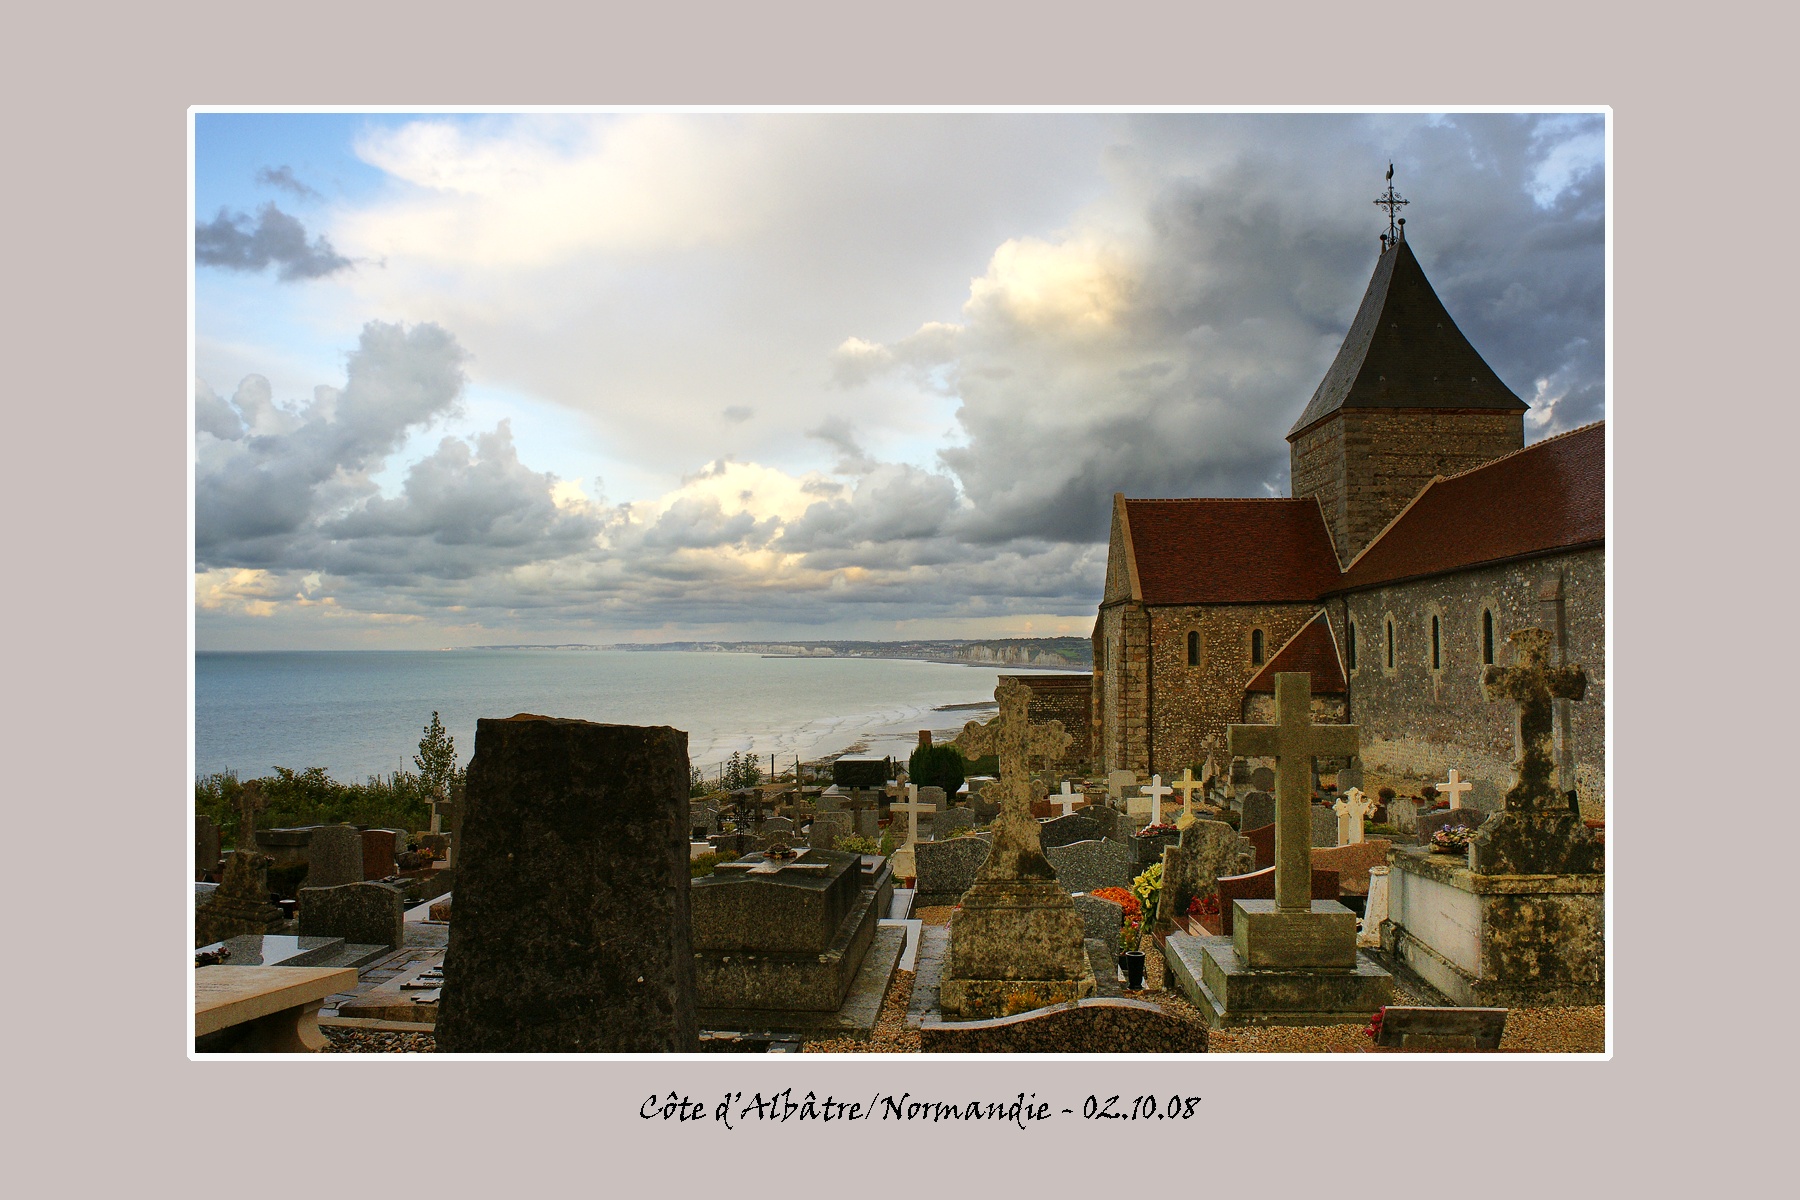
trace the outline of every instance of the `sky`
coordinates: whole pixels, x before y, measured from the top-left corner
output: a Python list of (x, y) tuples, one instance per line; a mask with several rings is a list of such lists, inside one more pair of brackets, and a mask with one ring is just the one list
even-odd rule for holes
[(1100, 598), (1112, 496), (1287, 496), (1288, 430), (1330, 365), (1374, 269), (1387, 216), (1373, 204), (1391, 161), (1413, 251), (1464, 334), (1530, 408), (1527, 443), (1605, 417), (1605, 122), (1600, 114), (794, 113), (201, 113), (194, 116), (194, 600), (198, 649), (412, 649), (524, 643), (1087, 636)]

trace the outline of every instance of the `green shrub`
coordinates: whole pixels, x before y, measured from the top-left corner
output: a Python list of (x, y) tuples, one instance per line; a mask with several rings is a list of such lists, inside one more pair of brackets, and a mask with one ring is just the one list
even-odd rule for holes
[(712, 874), (715, 866), (722, 861), (730, 861), (732, 856), (715, 852), (706, 852), (692, 858), (690, 862), (690, 878), (700, 878)]
[(966, 778), (965, 759), (955, 747), (948, 745), (933, 745), (916, 748), (909, 759), (908, 772), (910, 783), (920, 787), (940, 787), (950, 799), (954, 798)]
[(852, 835), (839, 839), (837, 845), (838, 849), (859, 854), (871, 854), (884, 853), (880, 842), (873, 838), (860, 835)]

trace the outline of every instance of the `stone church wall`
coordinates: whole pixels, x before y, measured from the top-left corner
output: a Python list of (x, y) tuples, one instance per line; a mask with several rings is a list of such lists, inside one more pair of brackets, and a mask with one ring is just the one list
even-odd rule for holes
[(1344, 410), (1290, 443), (1290, 494), (1296, 497), (1318, 496), (1342, 562), (1347, 565), (1435, 475), (1451, 476), (1523, 447), (1523, 420), (1521, 412), (1463, 412), (1410, 409), (1370, 410)]
[(1105, 653), (1099, 672), (1101, 739), (1099, 769), (1140, 769), (1146, 756), (1145, 675), (1147, 660), (1147, 626), (1143, 605), (1130, 601), (1101, 609), (1098, 631)]
[[(1263, 665), (1251, 663), (1251, 630), (1261, 628), (1264, 634), (1264, 663), (1319, 611), (1316, 604), (1222, 605), (1153, 608), (1149, 610), (1151, 652), (1148, 678), (1155, 697), (1151, 733), (1144, 757), (1122, 765), (1146, 773), (1159, 772), (1167, 779), (1189, 766), (1198, 772), (1212, 749), (1222, 765), (1226, 758), (1226, 725), (1243, 720), (1244, 687)], [(1192, 667), (1187, 662), (1187, 635), (1191, 630), (1200, 633), (1200, 663)]]
[[(1605, 589), (1604, 550), (1596, 548), (1351, 593), (1328, 606), (1348, 658), (1345, 622), (1356, 625), (1356, 666), (1347, 670), (1351, 691), (1350, 720), (1361, 727), (1367, 791), (1385, 780), (1441, 781), (1452, 766), (1477, 785), (1468, 798), (1486, 810), (1498, 807), (1513, 778), (1515, 709), (1505, 701), (1486, 701), (1481, 695), (1483, 609), (1493, 612), (1495, 657), (1500, 666), (1512, 662), (1507, 636), (1525, 626), (1555, 630), (1554, 608), (1538, 599), (1545, 578), (1562, 571), (1569, 645), (1568, 660), (1583, 665), (1588, 681), (1585, 701), (1570, 705), (1578, 796), (1585, 816), (1601, 817), (1604, 809)], [(1435, 613), (1440, 623), (1440, 668), (1430, 667), (1430, 620)], [(1394, 669), (1386, 668), (1386, 622), (1391, 618), (1395, 631)]]

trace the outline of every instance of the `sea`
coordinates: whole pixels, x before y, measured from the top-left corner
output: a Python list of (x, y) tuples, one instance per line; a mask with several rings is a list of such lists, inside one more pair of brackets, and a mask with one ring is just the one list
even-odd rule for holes
[(906, 757), (924, 728), (946, 741), (969, 720), (991, 717), (996, 679), (1019, 668), (846, 657), (782, 657), (740, 653), (572, 650), (202, 652), (195, 656), (194, 742), (196, 775), (235, 772), (241, 779), (268, 775), (276, 765), (297, 770), (318, 766), (342, 783), (414, 768), (412, 757), (434, 710), (452, 737), (462, 766), (474, 753), (476, 720), (525, 712), (611, 723), (672, 726), (688, 733), (690, 762), (711, 774), (734, 752), (753, 753), (767, 771), (771, 754), (778, 769), (846, 752)]

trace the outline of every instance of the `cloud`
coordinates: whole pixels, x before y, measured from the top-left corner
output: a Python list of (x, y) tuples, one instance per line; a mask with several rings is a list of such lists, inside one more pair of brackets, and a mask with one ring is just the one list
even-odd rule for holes
[(723, 420), (733, 423), (741, 423), (750, 419), (756, 414), (753, 408), (741, 405), (732, 405), (723, 409), (720, 415)]
[(195, 226), (196, 264), (247, 272), (259, 272), (272, 264), (279, 265), (278, 277), (286, 282), (324, 277), (352, 267), (352, 261), (336, 252), (328, 239), (322, 235), (309, 242), (303, 224), (271, 202), (261, 208), (254, 226), (249, 215), (221, 209), (213, 221)]
[(277, 188), (302, 199), (322, 199), (321, 194), (296, 177), (288, 165), (273, 169), (265, 167), (258, 169), (255, 178), (257, 183)]

